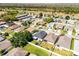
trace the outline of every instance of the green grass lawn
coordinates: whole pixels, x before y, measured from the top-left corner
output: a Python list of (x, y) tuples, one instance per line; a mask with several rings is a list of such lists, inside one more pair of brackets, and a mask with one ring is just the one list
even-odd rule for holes
[(16, 32), (12, 32), (8, 34), (10, 35), (5, 37), (7, 38), (5, 39), (11, 39)]
[(53, 52), (57, 53), (63, 56), (73, 56), (73, 52), (67, 50), (56, 48), (55, 48)]
[(33, 44), (37, 43), (37, 40), (33, 40), (32, 43), (35, 43)]
[(23, 48), (27, 51), (35, 54), (38, 56), (48, 56), (48, 52), (44, 50), (37, 47), (30, 44), (28, 44)]
[(74, 38), (72, 38), (71, 43), (70, 49), (74, 50)]
[[(43, 42), (39, 45), (42, 47), (46, 49), (51, 50), (51, 51), (61, 55), (64, 56), (72, 56), (73, 54), (73, 52), (66, 50), (57, 48), (53, 45), (50, 44), (46, 42)], [(31, 42), (35, 44), (36, 42), (36, 40), (34, 40)], [(73, 45), (73, 43), (71, 44)], [(72, 47), (73, 47), (74, 46), (72, 46)]]
[(0, 56), (2, 55), (2, 51), (1, 53), (2, 49), (0, 49)]

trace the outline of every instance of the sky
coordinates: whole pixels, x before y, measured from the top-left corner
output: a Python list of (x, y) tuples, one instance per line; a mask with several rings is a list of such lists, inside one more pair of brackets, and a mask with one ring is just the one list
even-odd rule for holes
[(0, 3), (79, 3), (79, 0), (0, 0)]

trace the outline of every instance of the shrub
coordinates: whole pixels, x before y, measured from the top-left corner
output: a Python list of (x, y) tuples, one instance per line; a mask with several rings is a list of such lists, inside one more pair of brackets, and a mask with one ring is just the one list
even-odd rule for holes
[(49, 17), (48, 17), (43, 20), (48, 23), (49, 23), (53, 21), (53, 19)]
[(71, 18), (68, 16), (66, 16), (65, 19), (68, 20)]

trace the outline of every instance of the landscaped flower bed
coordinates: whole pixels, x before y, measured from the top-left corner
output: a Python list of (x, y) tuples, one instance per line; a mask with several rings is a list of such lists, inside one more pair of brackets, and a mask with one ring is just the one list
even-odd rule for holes
[(73, 52), (63, 49), (61, 49), (54, 47), (56, 48), (52, 51), (54, 52), (64, 56), (73, 56)]

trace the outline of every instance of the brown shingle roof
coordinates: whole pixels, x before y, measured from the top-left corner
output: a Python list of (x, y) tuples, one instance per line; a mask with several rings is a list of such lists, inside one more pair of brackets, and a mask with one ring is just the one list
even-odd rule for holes
[(14, 30), (18, 32), (19, 32), (23, 30), (24, 28), (25, 27), (20, 27)]
[(27, 28), (29, 29), (25, 29), (28, 30), (30, 32), (31, 32), (35, 29), (31, 27)]
[(1, 21), (0, 20), (0, 25), (5, 24), (7, 22)]
[(56, 35), (53, 33), (48, 33), (50, 34), (46, 34), (48, 35), (43, 39), (48, 41), (54, 43), (55, 43), (56, 39), (57, 39), (58, 35)]
[(57, 41), (56, 45), (67, 48), (70, 48), (71, 42), (71, 38), (70, 38), (66, 36), (60, 36), (58, 42)]
[(5, 49), (9, 49), (7, 48), (11, 47), (11, 42), (9, 40), (5, 40), (1, 42), (0, 43), (0, 49), (4, 50)]
[(6, 56), (24, 56), (29, 53), (25, 51), (21, 48), (18, 47), (11, 50), (11, 51), (6, 54)]
[(10, 29), (14, 30), (15, 29), (21, 26), (15, 24), (11, 26), (10, 25)]

